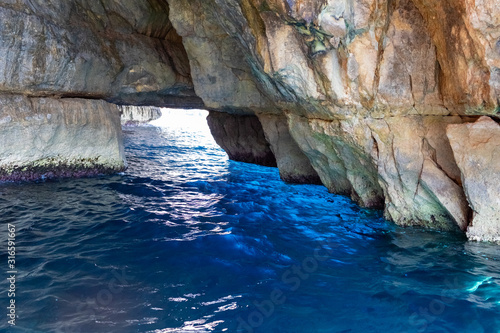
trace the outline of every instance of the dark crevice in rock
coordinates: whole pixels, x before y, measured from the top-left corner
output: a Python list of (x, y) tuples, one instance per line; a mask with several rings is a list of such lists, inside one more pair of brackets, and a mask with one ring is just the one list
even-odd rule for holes
[(443, 91), (444, 87), (444, 73), (443, 73), (441, 65), (437, 56), (437, 47), (436, 49), (436, 58), (435, 73), (435, 77), (436, 85), (438, 90), (439, 96), (441, 102), (444, 106), (446, 108), (444, 101)]
[(322, 184), (320, 179), (316, 171), (308, 158), (300, 148), (297, 143), (293, 138), (290, 133), (286, 117), (281, 115), (269, 115), (259, 114), (258, 117), (263, 127), (266, 139), (269, 143), (270, 147), (276, 158), (280, 174), (281, 179), (289, 183), (306, 184)]
[(371, 136), (372, 140), (372, 158), (374, 158), (375, 162), (377, 162), (379, 158), (379, 149), (377, 141), (373, 134), (373, 132)]
[(235, 115), (213, 111), (210, 111), (207, 121), (213, 136), (218, 145), (225, 150), (230, 159), (237, 161), (272, 167), (277, 167), (276, 159), (270, 148), (269, 144), (265, 138), (264, 132), (257, 116), (239, 115)]

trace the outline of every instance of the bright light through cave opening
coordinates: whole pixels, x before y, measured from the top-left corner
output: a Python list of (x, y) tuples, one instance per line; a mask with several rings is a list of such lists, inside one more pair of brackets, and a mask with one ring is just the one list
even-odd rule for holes
[(196, 145), (208, 148), (220, 148), (216, 143), (212, 135), (207, 122), (208, 111), (199, 109), (181, 109), (161, 108), (161, 117), (148, 123), (149, 124), (158, 128), (163, 135), (168, 135), (177, 136), (182, 133), (187, 134), (186, 138), (190, 138), (190, 140), (196, 141)]
[(167, 127), (172, 129), (187, 130), (211, 134), (207, 124), (206, 119), (208, 115), (208, 111), (204, 110), (195, 109), (189, 110), (183, 109), (179, 109), (161, 108), (162, 116), (158, 119), (150, 122), (151, 125), (156, 126), (162, 128)]

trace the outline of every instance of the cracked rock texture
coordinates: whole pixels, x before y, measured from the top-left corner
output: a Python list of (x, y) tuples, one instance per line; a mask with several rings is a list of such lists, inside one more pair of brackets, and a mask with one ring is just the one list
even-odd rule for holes
[(0, 110), (2, 128), (0, 150), (0, 178), (16, 180), (63, 176), (78, 176), (120, 171), (125, 168), (118, 108), (106, 102), (122, 104), (197, 107), (203, 106), (203, 102), (195, 93), (191, 78), (189, 62), (180, 37), (170, 23), (168, 5), (164, 0), (124, 1), (105, 0), (101, 1), (85, 0), (64, 1), (58, 0), (0, 0), (0, 18), (2, 25), (0, 32)]
[(170, 24), (168, 5), (162, 0), (139, 1), (49, 0), (1, 0), (0, 5), (0, 19), (3, 23), (0, 37), (0, 93), (6, 93), (48, 97), (52, 96), (98, 98), (117, 103), (171, 106), (181, 104), (199, 106), (203, 104), (195, 94), (190, 75), (190, 67), (180, 38)]
[(386, 217), (402, 225), (419, 225), (440, 229), (462, 229), (474, 240), (499, 240), (500, 222), (493, 203), (478, 204), (478, 198), (500, 196), (494, 183), (483, 181), (495, 166), (491, 163), (472, 170), (467, 161), (496, 151), (496, 140), (480, 145), (482, 134), (474, 127), (488, 125), (491, 132), (500, 107), (500, 7), (495, 0), (189, 0), (48, 0), (0, 0), (0, 14), (3, 24), (0, 40), (0, 93), (50, 98), (73, 97), (100, 99), (120, 104), (184, 107), (205, 107), (210, 110), (209, 124), (217, 141), (233, 159), (268, 165), (278, 164), (282, 179), (303, 182), (321, 181), (331, 192), (347, 195), (364, 207), (384, 207)]
[(281, 115), (259, 114), (258, 117), (263, 128), (266, 140), (270, 143), (270, 148), (276, 158), (277, 165), (279, 169), (281, 179), (288, 182), (303, 184), (321, 184), (321, 181), (316, 171), (312, 166), (310, 161), (291, 136), (287, 122), (287, 118)]

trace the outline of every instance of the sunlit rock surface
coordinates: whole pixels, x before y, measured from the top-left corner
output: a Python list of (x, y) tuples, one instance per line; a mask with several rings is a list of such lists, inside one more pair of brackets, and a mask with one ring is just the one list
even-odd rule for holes
[[(272, 119), (281, 113), (287, 117), (291, 136), (308, 159), (322, 181), (332, 192), (347, 195), (363, 206), (384, 208), (386, 217), (402, 225), (421, 225), (432, 228), (466, 230), (471, 222), (470, 199), (463, 190), (461, 175), (446, 134), (446, 125), (467, 123), (476, 120), (467, 116), (487, 115), (494, 117), (499, 109), (500, 65), (500, 8), (491, 1), (483, 1), (480, 6), (472, 1), (434, 2), (415, 0), (376, 1), (372, 0), (341, 1), (335, 0), (311, 1), (247, 0), (206, 1), (169, 0), (171, 22), (184, 39), (188, 56), (193, 68), (192, 77), (196, 91), (208, 106), (229, 112), (234, 110), (258, 113), (268, 138), (278, 142), (278, 128), (273, 129)], [(273, 114), (266, 120), (261, 114)]]
[(462, 122), (460, 117), (413, 116), (381, 119), (368, 119), (353, 117), (343, 120), (322, 120), (291, 116), (290, 121), (291, 133), (309, 158), (326, 186), (333, 192), (350, 196), (362, 206), (371, 207), (385, 207), (386, 217), (402, 225), (423, 225), (443, 229), (455, 229), (459, 226), (463, 231), (467, 227), (468, 207), (460, 182), (459, 172), (453, 160), (453, 155), (445, 134), (446, 123)]
[(385, 192), (385, 211), (388, 218), (402, 225), (420, 225), (443, 229), (449, 229), (459, 227), (464, 231), (468, 223), (468, 206), (460, 182), (459, 173), (454, 161), (449, 142), (446, 137), (446, 125), (452, 123), (462, 123), (461, 117), (409, 116), (376, 120), (368, 124), (376, 141), (378, 153), (377, 167), (380, 179), (379, 181)]
[[(169, 0), (171, 22), (183, 39), (193, 70), (193, 82), (198, 93), (210, 107), (239, 107), (257, 109), (265, 108), (270, 100), (297, 113), (303, 111), (308, 116), (330, 118), (356, 113), (377, 117), (410, 114), (442, 115), (472, 113), (493, 114), (498, 106), (499, 65), (500, 55), (498, 48), (500, 8), (491, 1), (485, 0), (483, 6), (465, 0), (437, 3), (420, 0), (375, 1), (371, 0), (344, 1), (340, 0), (306, 1), (255, 0), (235, 1)], [(300, 105), (290, 105), (296, 101), (300, 101)]]
[(79, 99), (66, 99), (28, 98), (21, 96), (0, 97), (0, 180), (32, 180), (44, 178), (63, 177), (76, 177), (112, 173), (122, 171), (126, 168), (123, 146), (119, 110), (115, 105), (102, 101)]
[(463, 181), (463, 186), (472, 210), (472, 222), (467, 231), (468, 238), (475, 240), (487, 240), (500, 242), (500, 126), (490, 118), (483, 116), (473, 123), (449, 125), (447, 132)]

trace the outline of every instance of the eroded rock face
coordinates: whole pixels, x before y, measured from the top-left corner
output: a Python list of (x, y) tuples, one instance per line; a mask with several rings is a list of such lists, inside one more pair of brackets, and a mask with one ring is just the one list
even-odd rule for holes
[(0, 179), (26, 180), (44, 177), (77, 176), (120, 171), (125, 168), (118, 108), (103, 101), (124, 104), (195, 107), (203, 107), (203, 102), (195, 94), (191, 78), (189, 61), (180, 37), (170, 24), (168, 4), (162, 0), (100, 1), (74, 0), (70, 1), (50, 0), (46, 1), (0, 0), (0, 19), (3, 23), (0, 34), (0, 115), (2, 128), (0, 150)]
[(121, 121), (122, 125), (131, 125), (142, 124), (147, 123), (160, 118), (162, 115), (161, 109), (157, 107), (141, 106), (118, 106), (121, 113)]
[(93, 98), (103, 99), (118, 103), (166, 106), (181, 105), (200, 107), (203, 103), (194, 93), (190, 75), (190, 68), (181, 38), (177, 35), (168, 18), (169, 12), (167, 3), (163, 0), (105, 1), (82, 0), (64, 1), (57, 0), (43, 1), (0, 1), (0, 20), (4, 22), (0, 37), (0, 92), (45, 97), (55, 96)]
[(382, 189), (379, 185), (376, 161), (370, 154), (375, 148), (369, 128), (356, 123), (360, 119), (354, 118), (347, 121), (308, 119), (304, 117), (289, 115), (290, 131), (296, 142), (308, 157), (324, 184), (331, 192), (346, 195), (351, 197), (360, 204), (367, 207), (383, 207), (384, 198)]
[(385, 207), (385, 216), (401, 225), (421, 225), (442, 229), (466, 229), (468, 222), (468, 205), (460, 183), (460, 173), (454, 161), (450, 145), (445, 135), (446, 124), (463, 122), (460, 117), (413, 116), (381, 119), (369, 119), (354, 117), (344, 120), (320, 120), (290, 115), (290, 131), (304, 153), (308, 156), (323, 182), (331, 192), (348, 195), (361, 205), (367, 207)]
[[(332, 192), (348, 195), (362, 205), (370, 207), (384, 206), (386, 217), (402, 225), (420, 225), (442, 229), (466, 229), (470, 222), (470, 208), (462, 186), (461, 174), (446, 135), (446, 125), (471, 122), (467, 115), (495, 115), (498, 109), (500, 80), (498, 41), (500, 37), (499, 8), (487, 0), (479, 7), (472, 1), (465, 0), (434, 2), (423, 0), (396, 0), (392, 1), (294, 0), (289, 1), (235, 0), (169, 0), (171, 21), (184, 40), (193, 71), (193, 83), (197, 92), (210, 107), (229, 112), (258, 113), (270, 141), (281, 141), (272, 138), (273, 118), (285, 114), (288, 120), (290, 134), (309, 160), (323, 182)], [(261, 115), (272, 113), (265, 121)], [(206, 53), (215, 55), (207, 60)]]
[(386, 217), (402, 225), (421, 225), (432, 228), (449, 229), (459, 228), (465, 230), (468, 223), (469, 208), (461, 185), (458, 170), (454, 161), (450, 145), (446, 137), (446, 125), (464, 122), (460, 117), (408, 116), (369, 121), (368, 125), (377, 144), (377, 169), (379, 176), (379, 182), (384, 190)]
[(349, 1), (339, 0), (305, 1), (219, 0), (169, 0), (171, 22), (182, 37), (193, 68), (193, 82), (197, 92), (210, 107), (222, 109), (241, 108), (265, 112), (277, 105), (294, 113), (316, 118), (329, 119), (356, 113), (374, 117), (414, 114), (437, 115), (464, 114), (493, 114), (498, 106), (499, 64), (500, 55), (496, 49), (500, 26), (498, 20), (500, 10), (489, 1), (485, 0), (482, 8), (477, 7), (473, 1), (461, 0), (436, 3), (423, 0), (402, 0), (386, 1), (364, 0)]
[(467, 230), (468, 238), (475, 240), (484, 240), (500, 242), (500, 126), (489, 117), (482, 117), (474, 123), (449, 125), (447, 132), (463, 181), (463, 186), (473, 213), (472, 223)]
[(265, 140), (264, 132), (258, 118), (252, 115), (236, 115), (212, 111), (207, 118), (208, 125), (217, 144), (223, 148), (232, 160), (272, 167), (277, 167), (276, 159), (270, 148), (269, 143)]
[(321, 184), (321, 181), (317, 173), (312, 166), (308, 158), (299, 147), (291, 135), (288, 126), (286, 117), (281, 115), (259, 114), (258, 117), (262, 125), (267, 142), (269, 142), (271, 150), (276, 158), (278, 168), (279, 168), (281, 179), (287, 182), (302, 184)]
[(123, 171), (126, 167), (121, 129), (119, 109), (114, 105), (103, 101), (80, 99), (68, 99), (30, 98), (22, 96), (5, 96), (0, 98), (0, 180), (33, 180), (42, 178), (63, 177), (78, 177), (92, 175), (113, 173)]

